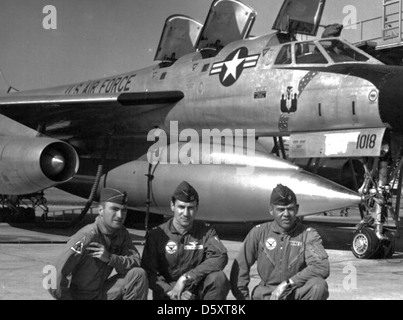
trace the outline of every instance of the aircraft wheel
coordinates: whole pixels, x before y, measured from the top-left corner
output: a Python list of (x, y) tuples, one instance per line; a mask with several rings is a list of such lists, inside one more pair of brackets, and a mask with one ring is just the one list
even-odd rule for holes
[(388, 230), (385, 230), (384, 234), (388, 237), (389, 240), (386, 240), (382, 241), (381, 245), (381, 249), (379, 250), (379, 254), (378, 258), (382, 258), (387, 259), (392, 258), (392, 257), (395, 252), (395, 242), (393, 234)]
[(351, 249), (355, 257), (362, 259), (368, 259), (376, 256), (380, 248), (380, 241), (376, 235), (373, 229), (367, 228), (363, 228), (356, 231), (351, 245)]

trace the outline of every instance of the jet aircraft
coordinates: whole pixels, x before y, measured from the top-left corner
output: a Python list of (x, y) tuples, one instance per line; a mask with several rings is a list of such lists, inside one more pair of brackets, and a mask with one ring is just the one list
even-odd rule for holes
[[(268, 202), (272, 189), (279, 183), (289, 186), (297, 193), (301, 216), (314, 214), (359, 204), (364, 216), (373, 211), (375, 219), (360, 224), (353, 239), (352, 250), (358, 258), (368, 258), (393, 253), (393, 238), (383, 227), (385, 217), (390, 214), (397, 220), (401, 189), (403, 112), (400, 86), (403, 79), (403, 68), (386, 65), (339, 37), (316, 37), (326, 0), (285, 0), (273, 27), (274, 32), (261, 36), (251, 36), (251, 30), (257, 15), (253, 8), (237, 0), (214, 0), (204, 24), (184, 15), (172, 15), (166, 20), (155, 58), (156, 65), (119, 75), (57, 87), (15, 93), (9, 86), (3, 85), (0, 101), (0, 190), (4, 206), (18, 209), (19, 199), (54, 186), (76, 195), (96, 200), (102, 186), (122, 188), (129, 193), (129, 208), (161, 215), (170, 214), (169, 205), (173, 188), (183, 180), (189, 181), (199, 191), (201, 200), (198, 219), (223, 222), (266, 221), (272, 219), (268, 214)], [(392, 206), (393, 187), (397, 183), (399, 188), (396, 210)], [(266, 148), (268, 139), (273, 141), (277, 155)], [(287, 155), (284, 146), (284, 136), (289, 139)], [(306, 40), (297, 41), (296, 35), (306, 35)]]

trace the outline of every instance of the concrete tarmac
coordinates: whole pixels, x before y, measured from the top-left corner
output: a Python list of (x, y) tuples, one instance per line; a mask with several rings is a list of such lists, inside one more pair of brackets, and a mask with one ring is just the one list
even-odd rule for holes
[[(53, 300), (43, 286), (44, 279), (47, 274), (46, 266), (51, 265), (54, 258), (58, 255), (68, 239), (69, 234), (54, 234), (23, 229), (3, 223), (0, 226), (0, 300)], [(329, 255), (331, 270), (328, 280), (330, 295), (329, 300), (348, 300), (403, 299), (403, 253), (398, 252), (390, 259), (384, 260), (359, 260), (348, 250), (342, 250), (326, 249)], [(222, 240), (229, 252), (229, 262), (224, 271), (229, 276), (230, 268), (242, 242), (230, 240)], [(145, 230), (129, 229), (131, 235), (138, 249), (142, 253)], [(251, 289), (260, 282), (255, 265), (251, 272)], [(227, 300), (234, 300), (234, 296), (230, 293)]]
[[(325, 216), (305, 217), (304, 222), (316, 228), (323, 238), (324, 244), (329, 256), (331, 271), (328, 280), (330, 295), (329, 300), (403, 300), (403, 234), (396, 242), (396, 252), (391, 259), (371, 260), (362, 260), (355, 258), (350, 249), (350, 245), (355, 227), (360, 219), (356, 213), (350, 212), (349, 217), (340, 217), (337, 212)], [(0, 223), (0, 300), (54, 300), (44, 288), (44, 280), (47, 274), (47, 268), (58, 255), (69, 238), (80, 226), (68, 229), (48, 227), (46, 228), (31, 224), (16, 224), (12, 226), (7, 223)], [(217, 231), (228, 251), (229, 261), (224, 271), (229, 278), (231, 266), (245, 236), (253, 225), (249, 224), (215, 224)], [(75, 198), (66, 202), (64, 195), (57, 191), (51, 194), (51, 211), (56, 211), (59, 219), (61, 210), (67, 209), (82, 208), (85, 201), (79, 198)], [(142, 253), (145, 232), (142, 224), (128, 229), (138, 250)], [(255, 264), (251, 271), (251, 277), (250, 290), (260, 282)], [(89, 223), (95, 219), (96, 209), (93, 214), (87, 214), (83, 224)], [(228, 296), (228, 300), (235, 300), (231, 292)], [(64, 207), (55, 206), (55, 202), (62, 203)], [(37, 220), (41, 216), (37, 211)], [(148, 297), (151, 299), (151, 290)]]

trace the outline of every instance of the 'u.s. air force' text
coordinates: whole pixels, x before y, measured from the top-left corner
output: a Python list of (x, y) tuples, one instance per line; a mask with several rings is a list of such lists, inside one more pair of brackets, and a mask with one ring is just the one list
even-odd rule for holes
[(125, 92), (129, 91), (132, 80), (137, 74), (128, 74), (128, 75), (111, 78), (101, 80), (89, 81), (73, 85), (66, 89), (65, 94), (84, 94), (107, 93), (114, 93)]
[(158, 307), (157, 314), (160, 315), (181, 315), (187, 318), (190, 314), (214, 315), (246, 315), (245, 311), (244, 309), (245, 305), (213, 305), (215, 304), (209, 305), (201, 305), (201, 307), (178, 307), (170, 306), (166, 304), (162, 307)]

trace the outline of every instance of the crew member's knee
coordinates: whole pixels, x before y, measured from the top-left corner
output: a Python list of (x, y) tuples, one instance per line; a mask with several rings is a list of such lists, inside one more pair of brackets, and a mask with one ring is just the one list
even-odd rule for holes
[(148, 280), (147, 274), (145, 270), (141, 268), (135, 267), (137, 268), (133, 268), (128, 271), (126, 277), (132, 279), (130, 280), (141, 281)]
[(207, 275), (205, 281), (205, 283), (211, 283), (215, 285), (216, 286), (220, 286), (224, 285), (229, 287), (229, 281), (224, 272), (222, 271), (216, 271), (218, 272), (213, 272)]
[(147, 298), (149, 286), (147, 273), (144, 269), (140, 268), (132, 268), (127, 272), (126, 277), (126, 287), (124, 297), (124, 299), (131, 300), (146, 300)]
[(225, 300), (227, 296), (230, 289), (230, 285), (229, 281), (227, 277), (223, 271), (219, 271), (217, 272), (213, 272), (206, 276), (203, 284), (202, 297), (203, 300)]
[(318, 300), (326, 300), (329, 296), (328, 285), (325, 279), (317, 277), (317, 278), (310, 279), (307, 284), (309, 283), (311, 294), (313, 299)]

